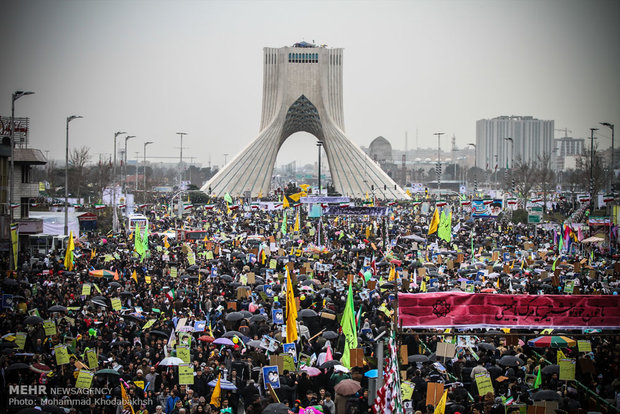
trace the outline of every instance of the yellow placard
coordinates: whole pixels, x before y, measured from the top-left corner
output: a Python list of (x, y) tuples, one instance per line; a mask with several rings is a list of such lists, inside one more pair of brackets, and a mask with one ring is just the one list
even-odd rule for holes
[(172, 278), (176, 278), (178, 273), (177, 267), (171, 267), (170, 270), (170, 277)]
[(80, 370), (78, 375), (77, 378), (75, 386), (77, 388), (90, 388), (91, 386), (94, 375), (94, 373), (86, 370)]
[(401, 393), (402, 399), (403, 401), (407, 400), (411, 400), (415, 385), (414, 383), (407, 381), (403, 381), (401, 384)]
[(51, 320), (46, 320), (43, 322), (43, 326), (45, 333), (46, 336), (51, 336), (56, 335), (57, 332), (56, 327), (55, 321)]
[(475, 376), (475, 380), (477, 385), (479, 395), (483, 396), (490, 392), (490, 393), (494, 394), (494, 390), (489, 373), (482, 373)]
[(210, 250), (206, 252), (206, 260), (213, 260), (214, 258), (213, 252)]
[(144, 381), (133, 381), (133, 382), (135, 385), (143, 390), (145, 386)]
[(18, 347), (18, 349), (22, 350), (24, 349), (27, 336), (27, 333), (23, 332), (17, 332), (15, 336), (16, 337), (15, 342), (15, 343)]
[(150, 284), (151, 282), (151, 276), (147, 276), (149, 275), (145, 276), (145, 283)]
[(120, 298), (111, 298), (111, 302), (112, 308), (114, 311), (120, 311), (122, 307)]
[(142, 328), (143, 331), (151, 327), (156, 321), (156, 319), (152, 319), (148, 321), (147, 321), (143, 327)]
[(277, 261), (274, 259), (270, 259), (269, 268), (272, 269), (276, 269), (277, 265)]
[(194, 372), (192, 366), (188, 364), (189, 365), (179, 365), (179, 384), (192, 385), (194, 384)]
[(575, 380), (575, 375), (576, 359), (566, 358), (559, 361), (559, 379), (562, 381), (566, 380), (567, 381)]
[(592, 350), (590, 341), (586, 340), (578, 340), (578, 351), (581, 352), (591, 352)]
[(84, 296), (89, 296), (91, 293), (91, 285), (87, 283), (85, 283), (84, 285), (83, 283), (82, 291), (81, 295)]
[(183, 360), (183, 362), (188, 364), (191, 362), (190, 359), (190, 353), (189, 348), (182, 346), (177, 346), (176, 349), (177, 357)]
[(98, 367), (98, 359), (97, 354), (95, 349), (89, 349), (86, 353), (88, 365), (90, 369), (94, 369)]
[(56, 360), (56, 364), (60, 366), (61, 365), (68, 364), (69, 362), (69, 357), (67, 347), (64, 345), (58, 345), (54, 347), (55, 356)]
[(187, 255), (187, 258), (189, 265), (195, 265), (196, 260), (195, 259), (195, 254), (193, 251), (189, 251)]

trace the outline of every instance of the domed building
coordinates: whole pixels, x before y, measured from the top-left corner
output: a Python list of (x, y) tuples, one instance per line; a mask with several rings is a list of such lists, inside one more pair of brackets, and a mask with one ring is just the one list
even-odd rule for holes
[(390, 142), (386, 138), (379, 136), (373, 140), (370, 144), (369, 149), (369, 156), (376, 162), (383, 166), (385, 163), (390, 164), (393, 162), (392, 155), (392, 147)]

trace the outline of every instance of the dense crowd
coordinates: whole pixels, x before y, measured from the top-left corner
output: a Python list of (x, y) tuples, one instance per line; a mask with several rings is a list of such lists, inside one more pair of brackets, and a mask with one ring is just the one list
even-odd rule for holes
[[(261, 413), (271, 403), (280, 402), (295, 414), (308, 407), (328, 414), (373, 413), (372, 400), (377, 375), (377, 342), (389, 337), (396, 305), (395, 292), (469, 291), (520, 294), (618, 294), (617, 258), (595, 244), (581, 244), (577, 236), (589, 237), (588, 228), (575, 230), (568, 251), (557, 253), (557, 229), (515, 225), (504, 219), (471, 219), (462, 207), (454, 206), (450, 243), (427, 235), (431, 215), (420, 215), (419, 206), (391, 206), (387, 217), (333, 216), (311, 219), (302, 211), (298, 231), (294, 231), (297, 209), (289, 209), (288, 225), (282, 226), (282, 210), (266, 211), (242, 206), (232, 211), (221, 203), (213, 209), (195, 208), (180, 219), (167, 213), (165, 204), (149, 207), (148, 247), (143, 256), (135, 252), (135, 235), (128, 230), (113, 234), (86, 233), (75, 239), (72, 271), (65, 268), (65, 251), (54, 251), (43, 257), (20, 252), (18, 271), (2, 278), (2, 293), (13, 297), (0, 315), (2, 381), (5, 391), (12, 385), (44, 385), (46, 393), (29, 391), (33, 403), (20, 406), (10, 403), (11, 392), (2, 393), (3, 411), (37, 407), (52, 411), (59, 406), (76, 413), (123, 412), (123, 404), (109, 405), (104, 401), (121, 401), (125, 391), (135, 413)], [(539, 390), (549, 390), (561, 410), (620, 407), (620, 343), (615, 331), (590, 333), (591, 351), (579, 352), (576, 347), (537, 349), (526, 344), (539, 330), (513, 330), (509, 333), (483, 330), (418, 332), (404, 329), (398, 332), (398, 343), (407, 346), (407, 361), (401, 361), (402, 379), (413, 386), (413, 393), (404, 399), (409, 412), (433, 413), (435, 404), (428, 404), (428, 384), (442, 383), (448, 391), (446, 413), (504, 413), (533, 403)], [(285, 315), (287, 273), (293, 281), (294, 296), (299, 300), (298, 341), (293, 349), (294, 363), (278, 370), (277, 386), (267, 390), (261, 367), (277, 365), (286, 338), (285, 323), (275, 317), (279, 309)], [(352, 286), (362, 360), (342, 365), (340, 361), (345, 344), (339, 320), (345, 308), (349, 280)], [(178, 356), (178, 345), (187, 345), (194, 383), (182, 384), (179, 363), (161, 363)], [(81, 370), (94, 371), (89, 391), (52, 398), (51, 388), (74, 389)], [(576, 358), (576, 381), (559, 381), (556, 361), (558, 349), (568, 358)], [(449, 359), (435, 356), (437, 343), (455, 341), (465, 334), (470, 342)], [(206, 236), (193, 242), (170, 236), (169, 229), (201, 229)], [(494, 391), (480, 396), (474, 377), (488, 371)], [(57, 364), (56, 345), (67, 345), (68, 363)], [(54, 321), (55, 332), (46, 334), (47, 322)], [(520, 359), (508, 365), (501, 361), (508, 356)], [(562, 333), (584, 338), (581, 330)], [(94, 365), (88, 356), (94, 349), (97, 361)], [(551, 273), (547, 279), (537, 277), (545, 270)], [(492, 265), (493, 272), (477, 272)], [(18, 333), (26, 333), (22, 347)], [(117, 297), (122, 307), (115, 310)], [(64, 397), (72, 406), (61, 404)]]

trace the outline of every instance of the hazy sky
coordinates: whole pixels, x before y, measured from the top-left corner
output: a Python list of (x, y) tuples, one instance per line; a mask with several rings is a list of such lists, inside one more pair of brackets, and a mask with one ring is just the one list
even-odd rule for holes
[[(569, 128), (573, 136), (584, 137), (601, 121), (620, 123), (620, 1), (499, 1), (110, 1), (18, 1), (3, 1), (2, 14), (3, 63), (0, 72), (0, 113), (9, 116), (12, 91), (29, 89), (37, 93), (16, 101), (16, 116), (31, 117), (30, 145), (48, 152), (51, 159), (64, 159), (65, 118), (73, 114), (85, 116), (71, 123), (70, 147), (89, 145), (94, 159), (112, 154), (114, 131), (125, 131), (138, 137), (128, 142), (130, 159), (143, 150), (143, 141), (154, 141), (146, 155), (179, 157), (177, 131), (188, 132), (184, 140), (184, 157), (195, 157), (195, 161), (221, 165), (227, 152), (230, 159), (258, 135), (262, 98), (262, 48), (289, 46), (301, 39), (344, 49), (344, 102), (346, 134), (358, 145), (367, 146), (379, 134), (390, 140), (394, 148), (404, 148), (406, 130), (410, 147), (423, 146), (435, 147), (434, 132), (445, 132), (441, 147), (449, 150), (449, 138), (454, 134), (459, 147), (475, 140), (475, 120), (503, 115), (527, 115), (555, 121), (556, 128)], [(315, 159), (314, 138), (306, 133), (296, 133), (284, 144), (277, 165), (296, 160), (307, 163)], [(610, 147), (610, 131), (602, 126), (599, 143), (602, 148)]]

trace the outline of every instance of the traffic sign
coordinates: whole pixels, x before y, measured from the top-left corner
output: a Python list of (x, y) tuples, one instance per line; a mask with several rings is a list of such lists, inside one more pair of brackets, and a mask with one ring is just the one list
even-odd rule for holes
[(543, 212), (542, 206), (532, 206), (529, 208), (528, 215), (528, 223), (531, 224), (541, 223), (542, 222)]

